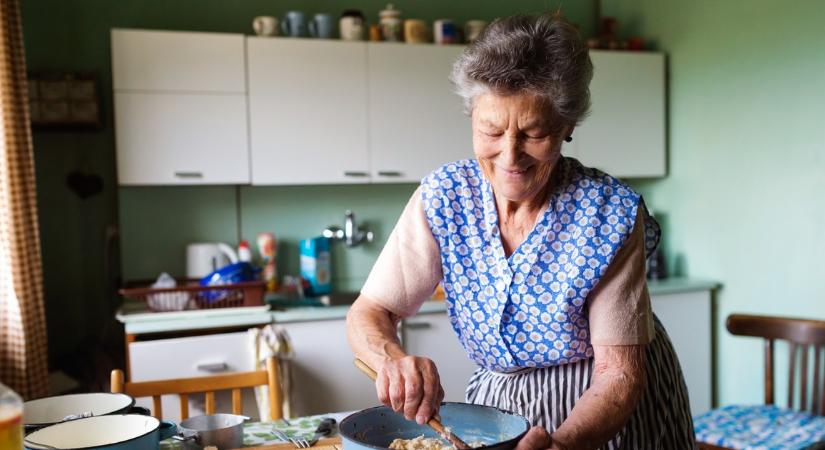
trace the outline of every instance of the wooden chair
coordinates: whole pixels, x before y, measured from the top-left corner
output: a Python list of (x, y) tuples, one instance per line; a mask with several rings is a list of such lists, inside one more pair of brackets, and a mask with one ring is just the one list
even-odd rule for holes
[[(822, 366), (825, 361), (825, 321), (793, 318), (733, 314), (727, 318), (726, 327), (731, 334), (741, 336), (760, 337), (764, 339), (764, 405), (775, 405), (774, 365), (775, 357), (774, 344), (776, 340), (788, 341), (789, 347), (787, 405), (787, 412), (792, 414), (797, 411), (808, 412), (814, 415), (825, 416), (825, 371)], [(728, 448), (699, 442), (699, 450), (719, 450)], [(713, 415), (718, 409), (699, 416), (698, 421)], [(809, 367), (811, 351), (813, 355), (813, 367)], [(800, 382), (797, 387), (797, 376)]]
[(124, 373), (118, 369), (111, 371), (111, 391), (117, 393), (125, 393), (133, 397), (153, 397), (153, 416), (162, 419), (161, 395), (177, 394), (180, 398), (180, 409), (181, 419), (189, 418), (188, 403), (188, 395), (195, 393), (205, 393), (205, 413), (210, 414), (215, 414), (215, 391), (232, 390), (232, 413), (241, 415), (242, 407), (242, 388), (246, 388), (267, 385), (270, 408), (270, 420), (274, 421), (282, 418), (282, 399), (278, 371), (278, 362), (275, 357), (271, 357), (266, 360), (266, 370), (251, 371), (199, 377), (139, 382), (124, 382)]

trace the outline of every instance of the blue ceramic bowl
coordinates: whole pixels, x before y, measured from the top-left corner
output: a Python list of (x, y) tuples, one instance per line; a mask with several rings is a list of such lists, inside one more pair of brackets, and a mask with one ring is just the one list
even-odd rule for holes
[[(528, 420), (517, 414), (487, 406), (450, 402), (442, 404), (439, 413), (442, 424), (467, 443), (484, 442), (483, 449), (510, 450), (514, 448), (530, 427)], [(423, 435), (430, 438), (438, 438), (438, 434), (426, 425), (419, 425), (413, 421), (408, 421), (400, 414), (385, 406), (380, 406), (357, 412), (345, 418), (339, 425), (339, 429), (345, 450), (365, 450), (386, 449), (395, 438), (410, 439)]]

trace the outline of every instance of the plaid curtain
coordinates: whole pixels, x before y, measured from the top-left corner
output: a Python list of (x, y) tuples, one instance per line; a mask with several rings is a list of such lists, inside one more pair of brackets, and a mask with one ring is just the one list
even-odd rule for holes
[(39, 232), (38, 227), (34, 165), (29, 122), (25, 64), (19, 0), (0, 0), (0, 250), (0, 380), (17, 392), (26, 400), (46, 395), (48, 388), (48, 363)]

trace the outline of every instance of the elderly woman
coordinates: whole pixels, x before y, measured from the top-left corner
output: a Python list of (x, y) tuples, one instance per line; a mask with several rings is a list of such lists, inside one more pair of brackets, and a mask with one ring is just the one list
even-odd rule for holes
[(617, 179), (560, 155), (563, 140), (569, 142), (588, 109), (592, 66), (586, 49), (573, 26), (554, 15), (512, 17), (496, 21), (456, 62), (452, 77), (471, 117), (475, 159), (446, 164), (425, 177), (407, 205), (348, 316), (349, 339), (355, 355), (377, 370), (376, 390), (380, 401), (421, 424), (436, 414), (443, 395), (436, 366), (428, 357), (405, 354), (395, 331), (399, 320), (412, 315), (443, 279), (449, 318), (466, 353), (479, 366), (466, 389), (467, 402), (496, 406), (522, 414), (535, 425), (520, 443), (520, 448), (595, 449), (689, 449), (695, 446), (685, 384), (668, 336), (651, 311), (645, 278), (645, 254), (658, 244), (659, 228), (648, 215), (641, 197)]

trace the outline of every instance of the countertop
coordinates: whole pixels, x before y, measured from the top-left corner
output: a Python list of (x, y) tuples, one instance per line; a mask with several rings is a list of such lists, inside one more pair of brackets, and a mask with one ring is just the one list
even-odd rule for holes
[[(127, 334), (137, 334), (158, 333), (263, 325), (271, 322), (280, 323), (333, 320), (344, 319), (350, 305), (310, 307), (298, 307), (281, 310), (275, 309), (270, 310), (268, 306), (239, 308), (229, 308), (160, 313), (149, 312), (141, 302), (126, 301), (116, 315), (117, 320), (123, 323)], [(648, 282), (650, 294), (654, 296), (718, 289), (718, 282), (685, 278), (671, 278), (664, 280)], [(423, 303), (418, 314), (439, 313), (445, 311), (445, 302), (431, 300)]]

